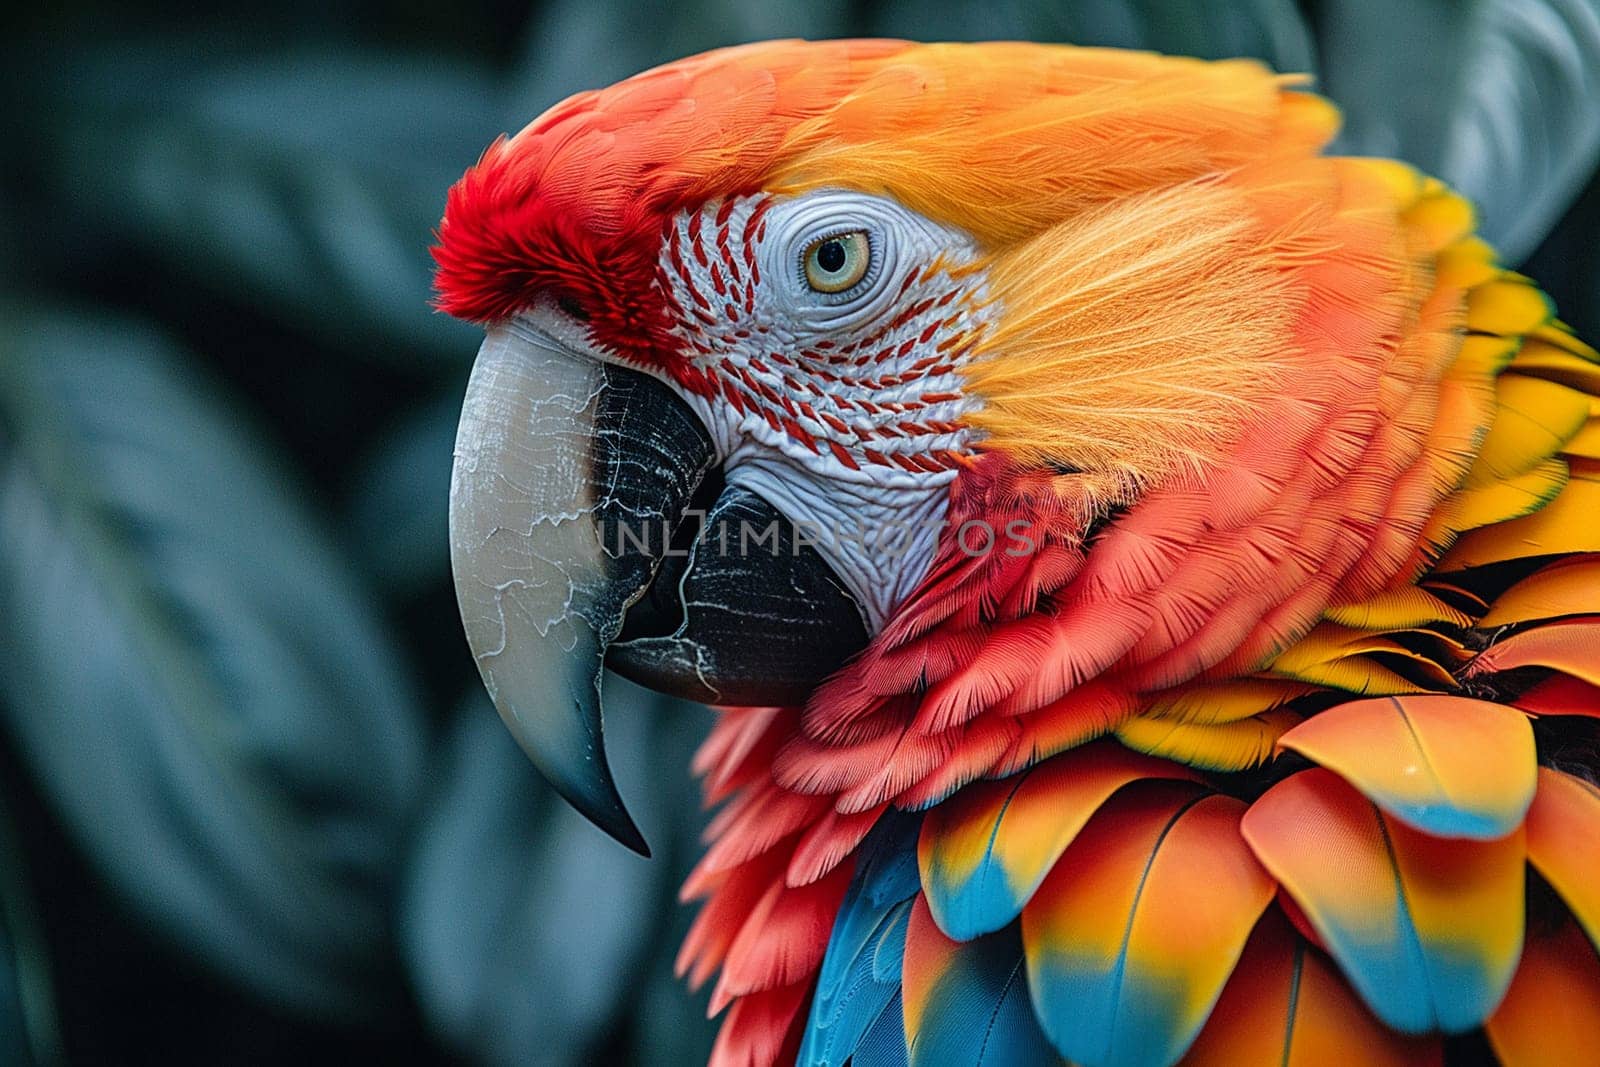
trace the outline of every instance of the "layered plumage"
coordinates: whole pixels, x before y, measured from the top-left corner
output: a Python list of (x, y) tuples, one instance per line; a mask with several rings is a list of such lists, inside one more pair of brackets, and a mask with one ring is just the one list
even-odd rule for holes
[[(920, 46), (878, 42), (759, 46), (696, 58), (569, 102), (492, 151), (454, 192), (439, 251), (445, 308), (492, 320), (552, 284), (581, 302), (596, 337), (697, 392), (716, 388), (681, 356), (654, 262), (667, 220), (709, 201), (839, 186), (883, 195), (974, 238), (994, 313), (963, 364), (974, 441), (949, 489), (949, 518), (927, 574), (856, 659), (798, 707), (725, 709), (695, 764), (718, 811), (684, 896), (704, 902), (679, 959), (694, 984), (716, 977), (717, 1063), (1027, 1063), (1063, 1059), (1080, 1064), (1438, 1062), (1450, 1035), (1479, 1031), (1505, 1063), (1547, 1063), (1600, 1042), (1600, 903), (1588, 874), (1600, 855), (1594, 719), (1600, 716), (1600, 364), (1529, 280), (1498, 266), (1462, 199), (1399, 163), (1319, 156), (1336, 123), (1328, 105), (1256, 65), (1024, 45)], [(965, 552), (953, 534), (968, 520), (1026, 529), (1036, 550), (1018, 555)]]

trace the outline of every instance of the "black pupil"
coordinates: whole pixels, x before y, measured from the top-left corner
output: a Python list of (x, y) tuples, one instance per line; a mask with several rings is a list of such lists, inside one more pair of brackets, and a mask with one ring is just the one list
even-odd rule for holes
[(817, 252), (817, 262), (823, 271), (830, 273), (837, 273), (845, 266), (847, 254), (842, 242), (836, 238), (822, 243)]

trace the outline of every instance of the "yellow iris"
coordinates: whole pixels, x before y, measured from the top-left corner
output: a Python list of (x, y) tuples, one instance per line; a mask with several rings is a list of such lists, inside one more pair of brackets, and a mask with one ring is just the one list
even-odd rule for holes
[(858, 231), (824, 238), (812, 243), (804, 252), (803, 263), (806, 280), (813, 290), (829, 294), (842, 292), (856, 285), (866, 274), (870, 261), (870, 245), (866, 233)]

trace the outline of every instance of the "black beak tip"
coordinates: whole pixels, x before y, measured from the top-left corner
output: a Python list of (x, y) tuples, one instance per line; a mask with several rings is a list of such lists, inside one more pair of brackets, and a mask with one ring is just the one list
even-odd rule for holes
[(608, 768), (602, 768), (602, 773), (595, 778), (580, 780), (566, 775), (543, 773), (559, 795), (581, 815), (601, 830), (631, 850), (646, 858), (651, 856), (650, 848), (624, 804), (616, 788)]
[[(613, 803), (587, 805), (568, 795), (567, 800), (582, 814), (608, 835), (632, 851), (647, 859), (651, 857), (651, 848), (618, 797)], [(613, 788), (612, 796), (617, 797)]]
[[(524, 748), (543, 776), (572, 808), (601, 830), (631, 850), (646, 858), (651, 856), (650, 848), (622, 799), (607, 759), (598, 729), (580, 756), (571, 752), (552, 760), (549, 753), (524, 744)], [(599, 706), (596, 702), (591, 709), (579, 708), (577, 712), (599, 725)]]

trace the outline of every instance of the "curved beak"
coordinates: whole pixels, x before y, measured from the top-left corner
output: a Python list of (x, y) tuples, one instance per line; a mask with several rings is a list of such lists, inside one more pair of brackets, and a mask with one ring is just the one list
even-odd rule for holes
[(490, 329), (469, 380), (456, 442), (450, 500), (450, 541), (456, 593), (469, 645), (496, 709), (540, 771), (574, 808), (636, 852), (649, 850), (623, 803), (605, 757), (599, 685), (604, 664), (666, 693), (711, 702), (753, 704), (796, 700), (867, 642), (860, 611), (812, 546), (798, 542), (776, 511), (750, 491), (721, 485), (711, 438), (692, 411), (667, 385), (645, 374), (572, 353), (524, 322), (517, 320)]

